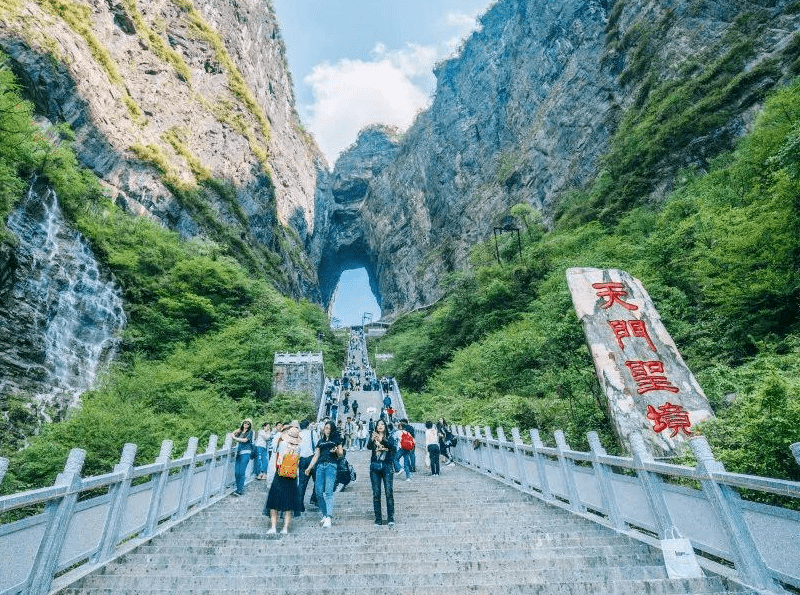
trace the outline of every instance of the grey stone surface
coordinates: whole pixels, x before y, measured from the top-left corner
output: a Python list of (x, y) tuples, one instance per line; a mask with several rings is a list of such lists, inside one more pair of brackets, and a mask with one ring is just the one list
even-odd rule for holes
[[(641, 433), (650, 450), (657, 455), (675, 455), (686, 449), (688, 439), (697, 423), (713, 417), (713, 413), (704, 393), (680, 354), (642, 283), (624, 271), (614, 269), (570, 268), (566, 274), (576, 314), (581, 322), (594, 363), (598, 381), (606, 396), (609, 411), (617, 433), (628, 446), (631, 435)], [(674, 408), (666, 405), (680, 406), (678, 414), (670, 413)]]

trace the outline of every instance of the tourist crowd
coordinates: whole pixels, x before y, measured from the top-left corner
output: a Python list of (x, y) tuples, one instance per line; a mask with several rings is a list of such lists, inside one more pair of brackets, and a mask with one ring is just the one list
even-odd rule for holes
[[(376, 525), (383, 524), (383, 511), (385, 507), (387, 526), (395, 526), (395, 509), (393, 484), (395, 474), (404, 473), (406, 481), (411, 481), (411, 474), (416, 472), (416, 445), (414, 429), (405, 418), (396, 423), (390, 392), (395, 380), (387, 378), (377, 379), (367, 363), (363, 334), (355, 333), (351, 336), (347, 367), (341, 378), (329, 383), (325, 395), (325, 417), (316, 424), (308, 420), (288, 422), (264, 423), (256, 431), (250, 419), (245, 419), (231, 435), (237, 446), (235, 465), (235, 495), (243, 496), (248, 465), (253, 460), (252, 472), (256, 479), (268, 481), (269, 487), (263, 513), (269, 518), (269, 534), (277, 533), (279, 518), (283, 519), (281, 533), (288, 533), (292, 520), (305, 512), (306, 494), (311, 483), (309, 505), (318, 507), (322, 528), (331, 527), (335, 504), (334, 495), (356, 479), (356, 471), (347, 459), (348, 449), (370, 450), (369, 474), (373, 496), (373, 509)], [(434, 424), (431, 420), (425, 424), (425, 462), (434, 477), (440, 475), (440, 458), (444, 456), (446, 466), (454, 463), (450, 451), (456, 440), (443, 418)], [(356, 398), (350, 399), (350, 390), (360, 389), (380, 391), (383, 397), (380, 413), (375, 406), (362, 413)], [(377, 414), (377, 418), (365, 418), (365, 414)]]

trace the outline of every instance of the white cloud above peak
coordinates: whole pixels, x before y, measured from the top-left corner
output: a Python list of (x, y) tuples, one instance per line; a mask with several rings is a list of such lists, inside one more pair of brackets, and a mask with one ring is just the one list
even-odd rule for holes
[(311, 90), (312, 104), (302, 106), (301, 111), (318, 144), (332, 166), (340, 153), (356, 139), (358, 132), (366, 126), (377, 123), (390, 125), (406, 131), (418, 113), (429, 105), (435, 86), (434, 65), (454, 52), (465, 37), (478, 27), (477, 17), (481, 10), (471, 12), (452, 12), (444, 15), (444, 24), (455, 33), (451, 38), (432, 45), (409, 43), (398, 49), (390, 48), (380, 42), (375, 44), (367, 59), (341, 59), (333, 63), (327, 61), (316, 64), (303, 81)]
[(382, 44), (377, 44), (371, 53), (371, 61), (344, 59), (333, 64), (326, 62), (316, 65), (303, 81), (311, 87), (314, 103), (305, 109), (309, 119), (309, 127), (332, 166), (340, 152), (352, 143), (361, 129), (370, 124), (379, 123), (396, 126), (403, 130), (409, 127), (417, 113), (428, 105), (435, 81), (431, 70), (439, 55), (436, 48), (410, 44), (399, 50), (390, 50)]

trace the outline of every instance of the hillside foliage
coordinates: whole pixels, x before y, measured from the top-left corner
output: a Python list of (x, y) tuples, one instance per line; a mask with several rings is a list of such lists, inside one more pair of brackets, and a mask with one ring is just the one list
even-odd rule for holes
[[(443, 417), (457, 423), (540, 429), (549, 437), (555, 429), (564, 429), (572, 446), (586, 449), (585, 431), (599, 429), (608, 450), (619, 451), (606, 417), (603, 399), (566, 284), (565, 269), (575, 266), (624, 269), (643, 281), (673, 338), (707, 394), (718, 417), (700, 426), (722, 461), (733, 471), (800, 479), (800, 471), (788, 447), (800, 439), (800, 263), (800, 80), (772, 94), (750, 134), (742, 139), (735, 150), (717, 157), (707, 172), (684, 171), (681, 184), (662, 204), (633, 207), (609, 221), (584, 221), (574, 211), (592, 197), (571, 195), (551, 231), (543, 228), (525, 205), (512, 209), (523, 231), (522, 258), (517, 255), (516, 238), (507, 233), (499, 245), (501, 262), (496, 259), (493, 240), (473, 249), (471, 270), (454, 274), (447, 280), (447, 297), (430, 309), (401, 317), (370, 351), (394, 354), (378, 367), (381, 374), (394, 375), (408, 392), (405, 400), (410, 416), (416, 419)], [(603, 171), (599, 183), (615, 184), (613, 171)], [(626, 160), (636, 161), (638, 148), (631, 145)]]
[[(149, 220), (124, 213), (107, 198), (94, 175), (80, 167), (70, 147), (71, 132), (66, 128), (43, 128), (33, 123), (32, 105), (22, 99), (10, 70), (0, 67), (0, 215), (4, 221), (34, 175), (52, 185), (71, 224), (89, 240), (95, 253), (123, 289), (128, 324), (122, 340), (122, 352), (97, 389), (83, 395), (82, 405), (61, 422), (43, 425), (40, 434), (28, 440), (9, 428), (0, 435), (0, 454), (12, 460), (2, 486), (3, 493), (50, 484), (62, 468), (70, 447), (87, 449), (85, 474), (108, 473), (118, 461), (124, 442), (138, 444), (137, 464), (152, 462), (165, 438), (175, 441), (174, 456), (182, 454), (189, 436), (197, 436), (203, 450), (211, 433), (221, 437), (238, 427), (242, 417), (252, 417), (255, 422), (300, 419), (314, 414), (312, 401), (303, 395), (271, 395), (273, 353), (281, 351), (323, 351), (327, 369), (338, 369), (344, 359), (345, 338), (334, 334), (323, 309), (307, 301), (296, 301), (280, 295), (270, 279), (258, 276), (237, 261), (235, 248), (209, 241), (187, 241)], [(36, 423), (23, 401), (0, 394), (4, 424)], [(13, 236), (6, 231), (5, 241), (14, 242)]]

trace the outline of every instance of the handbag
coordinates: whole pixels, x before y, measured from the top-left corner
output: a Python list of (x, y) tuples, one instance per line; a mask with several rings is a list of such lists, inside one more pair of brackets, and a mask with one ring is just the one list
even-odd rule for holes
[(371, 461), (370, 464), (370, 470), (382, 474), (384, 469), (384, 462), (380, 461)]
[(287, 452), (283, 457), (278, 467), (277, 472), (278, 476), (290, 479), (295, 479), (297, 478), (300, 455), (296, 452)]

